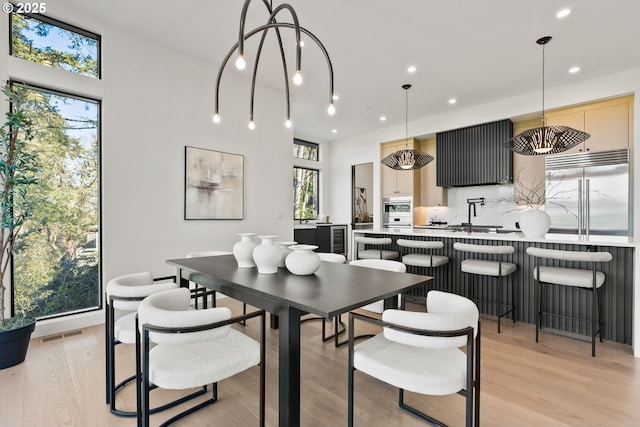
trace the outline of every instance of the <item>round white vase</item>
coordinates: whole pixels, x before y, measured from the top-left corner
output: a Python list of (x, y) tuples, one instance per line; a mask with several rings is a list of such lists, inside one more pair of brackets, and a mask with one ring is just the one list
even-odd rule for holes
[(295, 245), (290, 247), (293, 251), (286, 257), (285, 262), (286, 268), (292, 273), (298, 275), (309, 275), (315, 273), (320, 267), (322, 262), (318, 254), (313, 251), (319, 247), (314, 245)]
[(282, 259), (283, 255), (281, 248), (274, 244), (274, 239), (278, 236), (258, 236), (262, 241), (262, 243), (256, 246), (253, 250), (253, 259), (258, 269), (258, 273), (263, 274), (275, 274)]
[(293, 250), (289, 247), (297, 244), (297, 242), (292, 241), (290, 242), (276, 241), (275, 244), (280, 247), (281, 250), (283, 255), (278, 267), (285, 267), (285, 259), (292, 251)]
[(532, 238), (543, 238), (550, 228), (551, 224), (551, 218), (546, 212), (535, 208), (533, 208), (523, 212), (519, 218), (519, 224), (520, 228), (525, 235), (526, 236)]
[(237, 235), (241, 236), (241, 240), (235, 243), (233, 247), (233, 254), (238, 264), (238, 268), (251, 268), (256, 266), (253, 259), (253, 252), (254, 248), (259, 244), (253, 240), (253, 236), (257, 233), (240, 233)]

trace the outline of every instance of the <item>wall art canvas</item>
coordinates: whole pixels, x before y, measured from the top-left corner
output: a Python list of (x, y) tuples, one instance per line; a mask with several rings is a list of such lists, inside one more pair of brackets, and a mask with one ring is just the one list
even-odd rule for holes
[(236, 154), (185, 146), (185, 195), (184, 216), (185, 220), (232, 219), (243, 219), (243, 190), (244, 156)]

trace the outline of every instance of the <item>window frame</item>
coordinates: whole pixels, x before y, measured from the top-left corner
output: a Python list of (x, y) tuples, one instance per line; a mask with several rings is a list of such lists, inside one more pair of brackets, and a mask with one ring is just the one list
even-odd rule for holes
[(296, 138), (293, 139), (293, 144), (295, 145), (299, 145), (309, 147), (315, 149), (316, 155), (316, 159), (306, 159), (301, 157), (295, 156), (292, 158), (305, 161), (319, 162), (320, 160), (320, 144), (307, 141)]
[[(50, 25), (56, 26), (62, 29), (76, 33), (82, 36), (96, 40), (97, 44), (97, 56), (96, 60), (97, 66), (97, 80), (102, 80), (102, 39), (100, 35), (81, 28), (58, 20), (42, 14), (24, 13), (20, 13), (13, 11), (7, 15), (9, 20), (9, 37), (8, 41), (9, 45), (9, 56), (14, 57), (13, 52), (13, 33), (12, 16), (15, 14), (37, 20)], [(90, 78), (94, 78), (93, 77), (71, 72), (73, 74)], [(33, 63), (39, 64), (40, 63), (34, 62)]]

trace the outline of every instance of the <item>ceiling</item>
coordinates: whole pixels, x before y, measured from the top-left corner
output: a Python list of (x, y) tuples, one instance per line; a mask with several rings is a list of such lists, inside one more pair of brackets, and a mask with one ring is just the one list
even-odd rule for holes
[[(327, 64), (321, 52), (307, 36), (302, 57), (303, 85), (291, 87), (292, 119), (296, 136), (315, 141), (331, 141), (389, 126), (405, 124), (405, 95), (401, 87), (405, 82), (413, 85), (409, 92), (409, 120), (460, 110), (503, 98), (540, 91), (542, 72), (542, 49), (534, 41), (549, 34), (554, 38), (546, 47), (545, 88), (560, 86), (640, 66), (637, 43), (640, 39), (640, 2), (636, 0), (456, 0), (287, 0), (297, 13), (300, 25), (313, 33), (326, 47), (334, 68), (337, 113), (332, 117), (327, 114), (329, 91)], [(74, 8), (128, 31), (211, 62), (217, 68), (230, 48), (237, 42), (239, 19), (243, 0), (191, 0), (184, 2), (161, 0), (63, 0)], [(272, 31), (265, 44), (258, 72), (258, 81), (283, 89), (282, 66)], [(262, 0), (254, 0), (250, 5), (247, 17), (247, 31), (267, 22), (267, 15)], [(282, 30), (290, 75), (294, 73), (294, 32)], [(253, 37), (246, 45), (247, 74), (251, 73), (258, 37)], [(273, 108), (281, 108), (285, 121), (285, 99), (274, 99)], [(572, 12), (562, 20), (555, 17), (556, 13), (566, 6)], [(233, 56), (224, 73), (237, 73)], [(280, 22), (291, 22), (290, 15), (284, 11), (277, 17)], [(260, 127), (260, 110), (255, 110), (255, 123)], [(573, 75), (567, 71), (574, 65), (582, 69)], [(406, 71), (410, 64), (418, 68), (412, 75)], [(248, 112), (249, 88), (247, 84), (246, 99)], [(448, 104), (450, 98), (458, 99), (456, 104)], [(384, 123), (378, 119), (381, 115), (388, 117)], [(220, 91), (226, 90), (223, 78)], [(220, 105), (223, 118), (225, 106)], [(283, 2), (275, 0), (274, 7)]]

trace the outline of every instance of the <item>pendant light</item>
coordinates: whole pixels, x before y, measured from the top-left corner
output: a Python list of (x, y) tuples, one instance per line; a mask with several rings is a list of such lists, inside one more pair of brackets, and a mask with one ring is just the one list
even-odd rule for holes
[(563, 152), (583, 142), (591, 136), (589, 134), (566, 126), (546, 126), (546, 122), (544, 100), (544, 58), (545, 46), (553, 38), (550, 36), (546, 36), (537, 40), (536, 43), (542, 46), (542, 127), (527, 130), (507, 141), (509, 148), (517, 154), (526, 155), (543, 155), (559, 153)]
[[(251, 82), (249, 120), (248, 127), (252, 130), (256, 128), (254, 120), (254, 98), (257, 73), (263, 46), (267, 35), (271, 29), (275, 32), (280, 54), (283, 73), (286, 102), (286, 118), (283, 124), (289, 129), (292, 125), (291, 118), (289, 76), (282, 37), (280, 29), (290, 29), (295, 31), (295, 73), (292, 80), (295, 86), (303, 83), (302, 70), (302, 50), (303, 42), (300, 35), (304, 34), (316, 44), (324, 56), (327, 63), (329, 78), (329, 102), (327, 110), (328, 115), (334, 115), (336, 110), (334, 104), (334, 81), (333, 68), (328, 52), (322, 43), (315, 35), (305, 28), (300, 26), (297, 15), (292, 6), (286, 3), (281, 4), (274, 8), (273, 1), (262, 0), (268, 14), (265, 24), (248, 31), (245, 30), (245, 26), (248, 9), (252, 0), (245, 0), (241, 11), (238, 41), (232, 46), (223, 60), (217, 74), (215, 89), (215, 101), (213, 123), (221, 123), (219, 96), (221, 79), (224, 69), (234, 53), (237, 52), (235, 65), (238, 70), (244, 70), (247, 65), (244, 55), (245, 41), (256, 35), (260, 35), (260, 39), (255, 57)], [(277, 21), (277, 17), (283, 12), (291, 16), (292, 22)]]
[(405, 149), (399, 150), (383, 158), (381, 162), (392, 169), (399, 170), (414, 170), (419, 169), (434, 160), (434, 157), (428, 154), (418, 150), (408, 148), (408, 90), (412, 86), (409, 84), (405, 84), (401, 87), (405, 90), (405, 134), (406, 140), (405, 145)]

